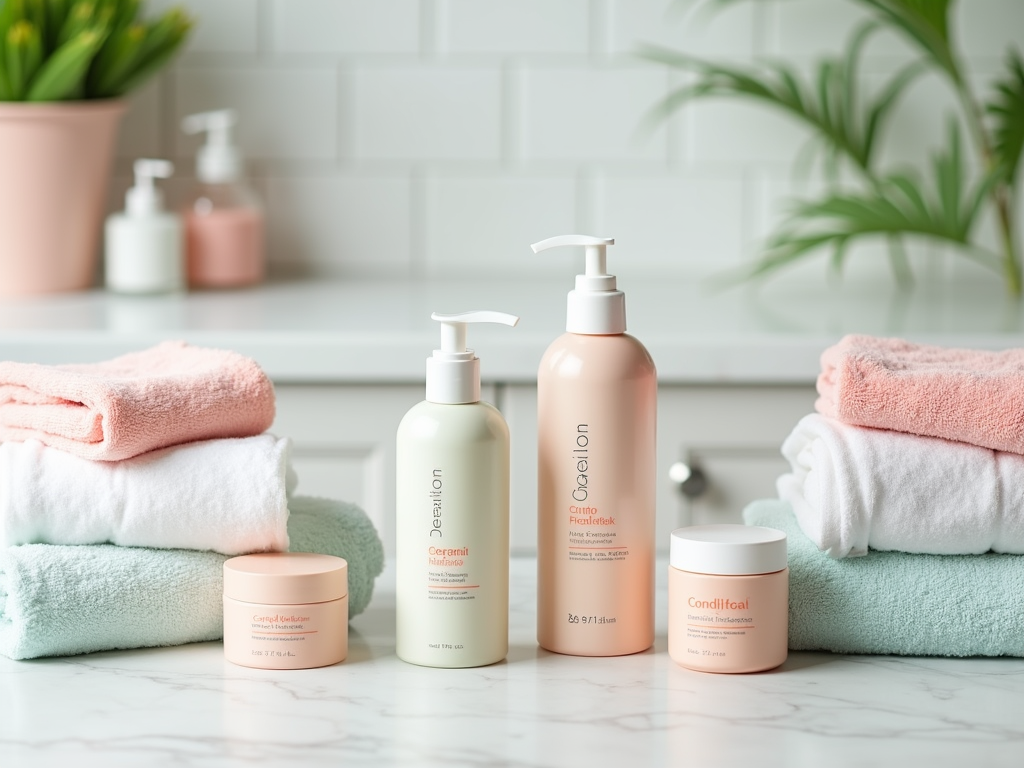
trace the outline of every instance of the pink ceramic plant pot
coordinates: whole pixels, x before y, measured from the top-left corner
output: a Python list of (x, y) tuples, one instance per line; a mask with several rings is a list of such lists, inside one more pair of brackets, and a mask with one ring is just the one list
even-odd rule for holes
[(127, 106), (123, 101), (40, 103), (0, 102), (0, 296), (18, 296), (85, 289), (92, 285), (96, 274), (99, 244), (118, 126)]

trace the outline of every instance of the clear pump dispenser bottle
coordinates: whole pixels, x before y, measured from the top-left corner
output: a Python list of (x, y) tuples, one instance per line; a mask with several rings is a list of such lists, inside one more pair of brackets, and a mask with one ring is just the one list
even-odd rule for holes
[(584, 246), (587, 267), (568, 296), (567, 333), (555, 340), (543, 355), (538, 374), (538, 643), (547, 650), (571, 655), (608, 656), (636, 653), (651, 647), (654, 637), (654, 571), (656, 372), (651, 356), (640, 342), (626, 334), (625, 297), (606, 268), (606, 250), (615, 240), (578, 235), (551, 238), (532, 246), (535, 253), (558, 246)]
[(514, 326), (519, 318), (499, 312), (481, 311), (450, 315), (432, 314), (432, 318), (442, 324), (442, 344), (427, 361), (426, 400), (413, 407), (403, 418), (397, 432), (397, 603), (396, 651), (401, 660), (419, 665), (449, 668), (489, 665), (504, 659), (508, 651), (509, 524), (509, 431), (503, 416), (492, 405), (480, 401), (479, 359), (466, 345), (466, 324), (489, 322)]
[(187, 245), (187, 269), (189, 285), (201, 288), (232, 288), (261, 282), (265, 274), (264, 237), (264, 213), (258, 197), (245, 180), (243, 159), (239, 148), (232, 143), (231, 130), (238, 120), (234, 110), (218, 110), (187, 116), (182, 123), (183, 132), (191, 134), (206, 132), (207, 142), (198, 149), (196, 171), (198, 184), (185, 205), (184, 215)]

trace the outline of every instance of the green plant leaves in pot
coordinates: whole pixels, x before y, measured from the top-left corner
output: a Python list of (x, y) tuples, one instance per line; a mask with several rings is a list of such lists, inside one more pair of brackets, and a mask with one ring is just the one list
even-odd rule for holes
[(0, 0), (0, 101), (44, 102), (119, 98), (140, 85), (169, 61), (186, 40), (193, 26), (193, 20), (178, 6), (151, 20), (143, 17), (141, 0)]

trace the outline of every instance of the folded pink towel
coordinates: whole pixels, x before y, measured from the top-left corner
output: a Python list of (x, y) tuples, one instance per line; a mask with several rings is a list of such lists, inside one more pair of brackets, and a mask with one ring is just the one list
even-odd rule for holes
[(953, 440), (1002, 451), (1024, 454), (1024, 348), (996, 352), (912, 344), (901, 339), (848, 335), (821, 355), (822, 370), (816, 383), (819, 396), (814, 408), (822, 414), (852, 424)]
[(100, 363), (50, 366), (0, 361), (0, 441), (21, 441), (32, 439), (87, 459), (111, 461), (125, 459), (159, 448), (197, 440), (258, 435), (270, 427), (274, 417), (275, 403), (272, 383), (256, 362), (235, 352), (191, 346), (181, 341), (167, 341), (153, 348)]

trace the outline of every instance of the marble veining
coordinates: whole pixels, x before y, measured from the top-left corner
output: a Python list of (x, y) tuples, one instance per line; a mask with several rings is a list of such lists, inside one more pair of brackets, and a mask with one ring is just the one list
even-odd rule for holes
[(0, 659), (0, 766), (229, 766), (233, 765), (460, 766), (787, 766), (1021, 766), (1024, 754), (1024, 659), (945, 659), (792, 654), (781, 670), (755, 675), (717, 677), (676, 667), (666, 653), (664, 583), (659, 583), (656, 646), (645, 653), (615, 658), (577, 658), (546, 653), (534, 644), (535, 562), (517, 559), (512, 562), (511, 650), (505, 663), (471, 670), (440, 670), (407, 665), (394, 657), (394, 570), (388, 569), (367, 612), (352, 622), (349, 659), (329, 669), (290, 671), (249, 670), (224, 661), (220, 643), (18, 662)]

